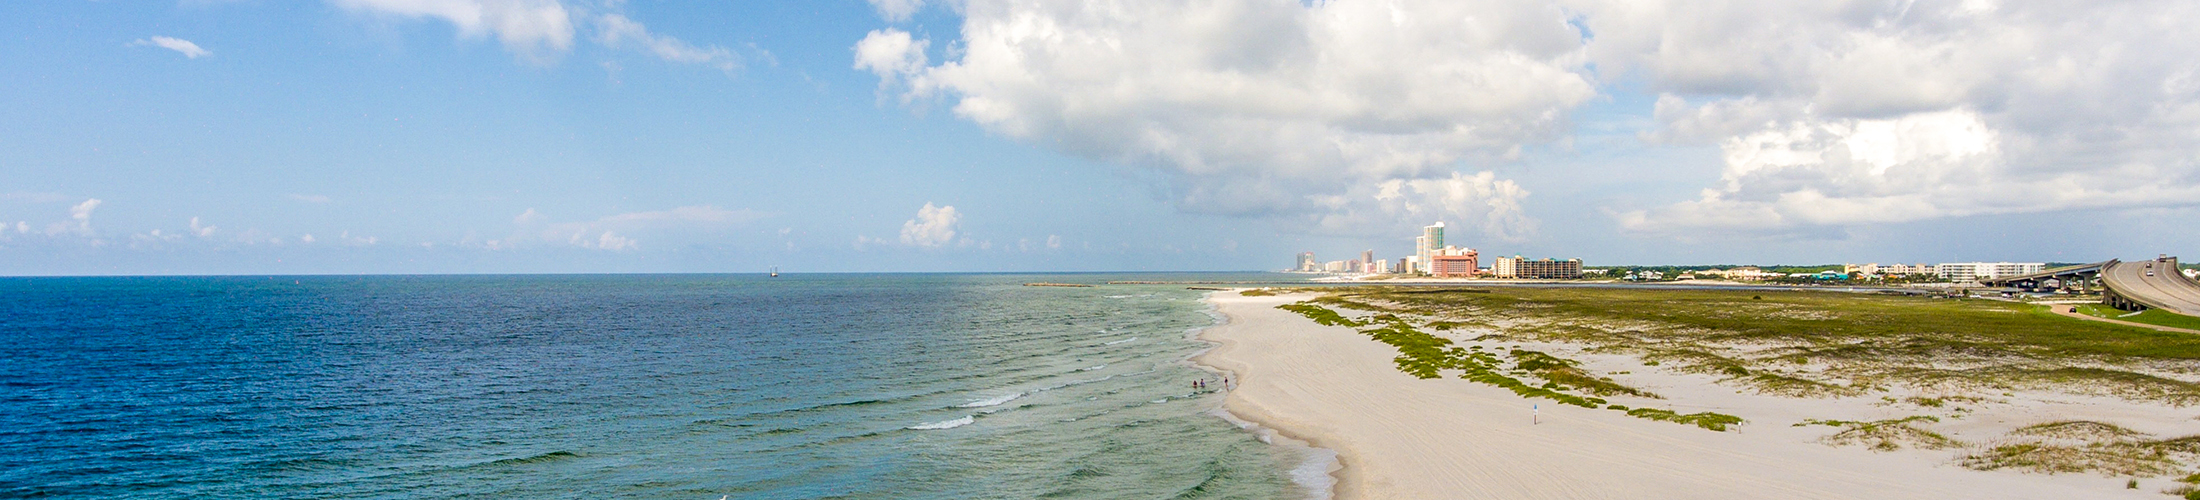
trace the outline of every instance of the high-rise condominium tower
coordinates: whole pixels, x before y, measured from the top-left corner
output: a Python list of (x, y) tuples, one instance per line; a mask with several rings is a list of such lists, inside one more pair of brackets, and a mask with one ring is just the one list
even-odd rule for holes
[(1444, 223), (1439, 221), (1434, 224), (1423, 228), (1423, 234), (1416, 239), (1417, 246), (1416, 253), (1423, 268), (1416, 271), (1425, 272), (1429, 271), (1424, 267), (1445, 247), (1444, 238)]

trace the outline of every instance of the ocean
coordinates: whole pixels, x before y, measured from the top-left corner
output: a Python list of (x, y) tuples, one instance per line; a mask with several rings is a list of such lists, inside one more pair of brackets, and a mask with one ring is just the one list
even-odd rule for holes
[(1112, 280), (1279, 280), (1277, 274), (1061, 275), (928, 274), (790, 275), (774, 278), (755, 275), (602, 275), (0, 278), (0, 498), (296, 498), (1027, 499), (1306, 498), (1320, 487), (1318, 452), (1268, 444), (1219, 415), (1222, 394), (1193, 389), (1193, 381), (1216, 378), (1184, 360), (1209, 346), (1186, 335), (1216, 320), (1183, 285), (1117, 285), (1088, 288), (1024, 287), (1031, 281), (1101, 283)]

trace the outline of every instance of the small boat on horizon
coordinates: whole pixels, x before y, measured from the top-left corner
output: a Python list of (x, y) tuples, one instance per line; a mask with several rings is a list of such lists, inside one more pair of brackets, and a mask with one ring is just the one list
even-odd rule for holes
[(769, 277), (773, 277), (775, 278), (779, 276), (778, 268), (775, 266), (773, 266), (769, 274)]

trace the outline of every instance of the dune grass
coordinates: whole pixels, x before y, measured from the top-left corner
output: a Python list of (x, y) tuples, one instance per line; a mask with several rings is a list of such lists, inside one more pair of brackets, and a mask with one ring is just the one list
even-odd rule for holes
[(1743, 419), (1735, 416), (1709, 412), (1703, 412), (1688, 414), (1680, 414), (1670, 410), (1651, 408), (1637, 408), (1625, 411), (1628, 415), (1646, 419), (1695, 425), (1708, 430), (1723, 432), (1728, 426), (1744, 423)]
[(2200, 458), (2200, 435), (2154, 440), (2148, 435), (2106, 423), (2078, 421), (2074, 422), (2055, 422), (2030, 426), (2011, 433), (2012, 440), (1963, 456), (1960, 461), (1966, 467), (1981, 470), (2009, 469), (2047, 473), (2072, 473), (2091, 472), (2114, 476), (2155, 476), (2182, 473), (2185, 465)]
[[(1422, 379), (1441, 378), (1445, 370), (1457, 370), (1460, 378), (1507, 389), (1524, 398), (1544, 399), (1590, 409), (1611, 409), (1642, 418), (1694, 425), (1714, 431), (1725, 431), (1727, 426), (1744, 423), (1740, 417), (1708, 412), (1681, 415), (1667, 410), (1641, 408), (1630, 410), (1620, 405), (1607, 405), (1608, 401), (1599, 397), (1620, 394), (1650, 398), (1661, 398), (1654, 394), (1598, 377), (1578, 368), (1578, 362), (1535, 351), (1515, 349), (1506, 354), (1513, 361), (1508, 368), (1504, 360), (1478, 346), (1470, 349), (1458, 347), (1450, 340), (1423, 332), (1395, 314), (1378, 314), (1363, 320), (1349, 318), (1333, 310), (1307, 302), (1281, 305), (1277, 308), (1301, 314), (1322, 325), (1351, 327), (1400, 351), (1394, 362), (1401, 371)], [(1533, 374), (1546, 382), (1540, 387), (1506, 374), (1508, 370)], [(1585, 391), (1597, 396), (1585, 396), (1568, 391)]]
[(1914, 425), (1919, 422), (1939, 422), (1937, 417), (1920, 415), (1903, 418), (1872, 421), (1807, 420), (1794, 426), (1822, 425), (1841, 428), (1841, 432), (1822, 438), (1825, 443), (1837, 446), (1854, 445), (1864, 445), (1875, 451), (1895, 451), (1906, 447), (1935, 450), (1961, 447), (1963, 443), (1935, 432), (1919, 428)]

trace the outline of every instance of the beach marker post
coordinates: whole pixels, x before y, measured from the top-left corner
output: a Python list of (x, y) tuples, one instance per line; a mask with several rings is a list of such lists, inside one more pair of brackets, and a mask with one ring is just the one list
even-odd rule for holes
[(1532, 417), (1531, 425), (1539, 425), (1539, 417), (1540, 415), (1539, 404), (1531, 403)]

